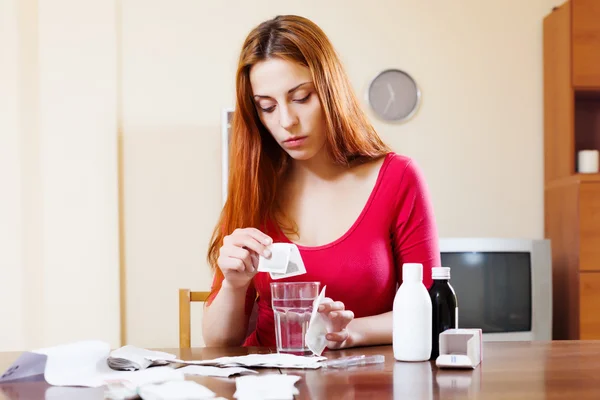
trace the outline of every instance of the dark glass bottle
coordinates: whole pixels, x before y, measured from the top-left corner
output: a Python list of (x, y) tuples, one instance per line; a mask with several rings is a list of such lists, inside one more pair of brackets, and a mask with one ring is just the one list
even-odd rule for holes
[(444, 267), (434, 267), (432, 270), (433, 284), (429, 290), (432, 306), (432, 350), (430, 359), (435, 360), (439, 355), (439, 336), (444, 330), (458, 328), (458, 305), (455, 292), (449, 282), (450, 278), (450, 268)]

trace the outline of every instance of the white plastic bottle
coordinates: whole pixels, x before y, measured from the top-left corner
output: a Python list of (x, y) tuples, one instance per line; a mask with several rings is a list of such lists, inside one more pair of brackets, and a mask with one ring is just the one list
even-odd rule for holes
[(404, 263), (402, 275), (403, 281), (396, 293), (393, 306), (393, 350), (395, 359), (399, 361), (424, 361), (429, 360), (431, 354), (432, 340), (432, 303), (428, 292), (423, 282), (423, 265), (416, 263)]

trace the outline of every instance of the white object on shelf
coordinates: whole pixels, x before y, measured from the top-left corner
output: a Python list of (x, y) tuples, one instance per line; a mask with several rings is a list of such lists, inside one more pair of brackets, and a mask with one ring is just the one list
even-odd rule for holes
[(599, 166), (599, 150), (582, 150), (578, 152), (578, 173), (597, 173), (600, 171)]

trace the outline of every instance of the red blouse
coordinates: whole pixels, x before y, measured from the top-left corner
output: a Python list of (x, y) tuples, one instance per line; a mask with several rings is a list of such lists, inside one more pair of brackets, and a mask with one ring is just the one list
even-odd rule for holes
[[(392, 311), (397, 285), (401, 284), (403, 263), (414, 262), (423, 264), (423, 282), (428, 289), (432, 283), (431, 267), (441, 266), (436, 225), (427, 187), (420, 170), (410, 158), (389, 152), (382, 165), (376, 183), (364, 208), (356, 221), (343, 236), (328, 244), (315, 247), (298, 246), (307, 271), (306, 274), (277, 281), (320, 281), (322, 286), (327, 286), (327, 297), (345, 303), (345, 308), (354, 312), (355, 318), (367, 317)], [(245, 339), (244, 346), (275, 346), (274, 316), (271, 306), (270, 285), (272, 281), (268, 273), (257, 273), (248, 291), (246, 310), (251, 310), (255, 300), (257, 304), (256, 329)], [(276, 242), (290, 243), (289, 239), (275, 226), (265, 232)]]

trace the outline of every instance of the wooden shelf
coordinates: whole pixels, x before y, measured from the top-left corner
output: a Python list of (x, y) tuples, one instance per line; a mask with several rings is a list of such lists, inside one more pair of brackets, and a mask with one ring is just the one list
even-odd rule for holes
[(574, 179), (575, 179), (580, 182), (600, 182), (600, 173), (597, 173), (593, 174), (578, 174), (574, 175)]
[(556, 179), (548, 182), (545, 185), (545, 189), (552, 189), (558, 187), (579, 183), (592, 182), (596, 182), (600, 183), (600, 173), (595, 174), (576, 174), (563, 178)]

